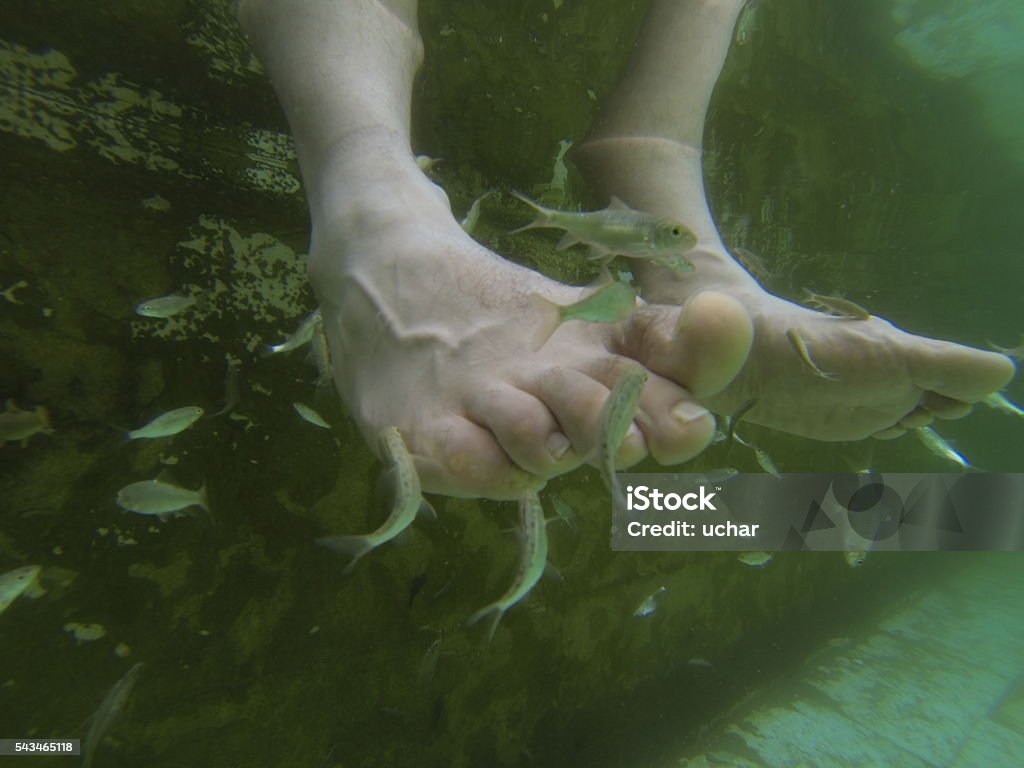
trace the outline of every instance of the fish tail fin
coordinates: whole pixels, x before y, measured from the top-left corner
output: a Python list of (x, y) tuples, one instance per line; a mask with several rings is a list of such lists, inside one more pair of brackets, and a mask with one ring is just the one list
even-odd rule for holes
[(326, 547), (337, 553), (352, 558), (342, 573), (344, 575), (350, 574), (360, 559), (374, 549), (375, 545), (367, 536), (330, 536), (316, 539), (316, 543)]
[(610, 492), (613, 502), (613, 507), (617, 507), (620, 511), (625, 512), (627, 509), (627, 499), (613, 467), (610, 478)]
[(195, 298), (195, 308), (201, 312), (205, 312), (212, 308), (213, 300), (211, 291), (206, 289), (201, 289), (191, 295)]
[(198, 498), (198, 506), (212, 519), (206, 484), (205, 483), (197, 490)]
[(38, 406), (35, 410), (40, 422), (42, 425), (41, 431), (48, 434), (54, 432), (50, 419), (50, 416), (47, 408), (43, 406)]
[(532, 346), (533, 352), (541, 349), (562, 322), (561, 307), (538, 293), (530, 295), (531, 310), (538, 316), (539, 322), (532, 338)]
[(512, 190), (511, 193), (514, 197), (528, 205), (535, 211), (536, 215), (533, 221), (523, 226), (509, 232), (509, 234), (515, 234), (529, 229), (548, 226), (551, 221), (551, 211), (535, 202), (516, 190)]
[(472, 626), (486, 616), (493, 614), (489, 626), (487, 634), (487, 642), (490, 643), (503, 616), (505, 611), (499, 604), (495, 603), (483, 608), (472, 615), (466, 622), (466, 626)]

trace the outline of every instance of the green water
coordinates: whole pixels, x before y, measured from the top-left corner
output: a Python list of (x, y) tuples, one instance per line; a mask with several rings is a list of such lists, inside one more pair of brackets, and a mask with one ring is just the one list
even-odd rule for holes
[[(585, 468), (548, 486), (580, 516), (580, 533), (552, 527), (551, 556), (565, 583), (545, 583), (505, 618), (491, 646), (462, 622), (505, 588), (515, 561), (513, 504), (437, 498), (438, 523), (416, 524), (409, 541), (374, 553), (347, 579), (336, 556), (312, 543), (321, 534), (369, 530), (380, 519), (373, 503), (376, 462), (331, 390), (315, 388), (316, 371), (297, 355), (260, 359), (258, 347), (281, 340), (315, 305), (303, 277), (308, 221), (286, 123), (225, 2), (102, 2), (7, 0), (0, 12), (0, 290), (25, 279), (15, 303), (0, 300), (0, 398), (49, 407), (56, 433), (0, 448), (0, 572), (37, 562), (50, 574), (46, 597), (15, 602), (0, 619), (0, 737), (81, 737), (82, 723), (135, 660), (148, 666), (95, 762), (99, 766), (334, 766), (661, 765), (691, 742), (709, 718), (786, 671), (817, 644), (959, 564), (953, 556), (878, 558), (853, 571), (834, 553), (779, 556), (770, 569), (747, 569), (728, 555), (611, 554), (608, 550), (608, 500), (596, 472)], [(974, 79), (930, 76), (892, 41), (897, 29), (886, 2), (765, 1), (757, 33), (732, 50), (711, 106), (705, 141), (706, 184), (725, 241), (762, 253), (777, 274), (771, 290), (795, 299), (803, 286), (846, 295), (909, 330), (974, 345), (1018, 343), (1022, 313), (1024, 171), (980, 108)], [(550, 181), (560, 140), (580, 142), (624, 65), (647, 3), (431, 0), (419, 12), (428, 57), (416, 89), (416, 150), (445, 160), (436, 173), (458, 216), (486, 188), (540, 190)], [(114, 493), (170, 463), (182, 485), (209, 487), (212, 515), (159, 524), (118, 510)], [(522, 218), (511, 197), (486, 201), (477, 236), (496, 251), (565, 280), (584, 278), (581, 260), (552, 256), (550, 239), (506, 235)], [(977, 465), (992, 471), (1021, 471), (1023, 422), (986, 411), (941, 428)], [(216, 412), (224, 395), (225, 354), (242, 363), (237, 411), (158, 444), (125, 443), (115, 427), (140, 425), (162, 411), (194, 402)], [(824, 444), (758, 429), (783, 471), (842, 470), (863, 445)], [(190, 322), (165, 324), (133, 315), (136, 302), (186, 287), (214, 289), (224, 287)], [(944, 471), (949, 467), (908, 439), (872, 445), (874, 466), (887, 471)], [(663, 584), (669, 587), (657, 614), (641, 622), (631, 615), (638, 602)], [(294, 415), (292, 401), (312, 404), (334, 427), (319, 431)], [(103, 625), (105, 637), (79, 645), (63, 627), (71, 623)], [(568, 202), (596, 204), (570, 168)], [(720, 674), (700, 677), (687, 660), (712, 658)], [(742, 471), (759, 471), (751, 456), (730, 457)], [(697, 466), (720, 466), (723, 455), (713, 448)], [(431, 672), (428, 652), (439, 639), (441, 651)]]

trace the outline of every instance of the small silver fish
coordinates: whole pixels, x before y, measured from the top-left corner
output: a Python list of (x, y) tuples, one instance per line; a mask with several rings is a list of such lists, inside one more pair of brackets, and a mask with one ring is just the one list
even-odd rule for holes
[(345, 575), (351, 573), (358, 561), (374, 549), (395, 538), (411, 525), (418, 512), (424, 512), (436, 517), (430, 505), (422, 496), (421, 484), (412, 458), (398, 429), (394, 426), (383, 428), (378, 434), (378, 450), (387, 467), (382, 478), (393, 485), (394, 504), (388, 518), (378, 529), (368, 534), (353, 536), (330, 536), (316, 539), (316, 543), (350, 557), (351, 561), (343, 571)]
[(913, 429), (927, 448), (936, 455), (957, 464), (965, 469), (972, 469), (971, 465), (965, 457), (954, 449), (947, 440), (946, 440), (933, 429), (929, 427), (921, 427)]
[(535, 492), (529, 491), (519, 500), (519, 512), (521, 532), (521, 543), (520, 557), (515, 577), (511, 586), (499, 599), (473, 614), (467, 621), (467, 625), (472, 625), (489, 614), (493, 616), (487, 636), (490, 642), (504, 613), (524, 598), (532, 589), (543, 575), (547, 562), (548, 543), (543, 509)]
[(307, 360), (316, 367), (318, 374), (315, 385), (318, 389), (331, 383), (334, 377), (328, 340), (324, 329), (322, 320), (318, 317), (314, 327), (313, 337), (310, 341), (310, 350)]
[(841, 297), (826, 296), (818, 294), (804, 287), (804, 303), (826, 310), (843, 319), (865, 320), (870, 319), (871, 315), (867, 310), (855, 303)]
[(615, 471), (615, 459), (636, 414), (643, 390), (649, 377), (647, 370), (641, 366), (631, 366), (621, 375), (611, 391), (599, 417), (598, 442), (596, 448), (597, 463), (606, 486), (623, 509), (625, 509), (625, 498), (621, 491)]
[(112, 725), (124, 710), (141, 671), (144, 667), (144, 663), (137, 663), (111, 688), (92, 717), (92, 721), (88, 732), (83, 742), (82, 749), (83, 759), (81, 768), (90, 768), (93, 763), (96, 751)]
[(315, 426), (326, 429), (331, 429), (330, 425), (312, 408), (302, 403), (294, 402), (293, 407), (302, 419)]
[(220, 410), (210, 416), (211, 418), (221, 416), (229, 413), (234, 410), (239, 401), (238, 377), (241, 366), (241, 360), (234, 357), (230, 353), (225, 356), (226, 365), (224, 405)]
[(36, 434), (49, 434), (55, 432), (50, 425), (48, 410), (44, 407), (38, 406), (32, 411), (24, 411), (18, 408), (12, 399), (6, 401), (5, 409), (0, 415), (0, 448), (4, 447), (7, 441), (21, 441), (22, 448), (26, 446), (30, 437)]
[(633, 612), (633, 616), (639, 618), (645, 618), (653, 614), (657, 609), (657, 599), (659, 595), (667, 591), (667, 587), (661, 585), (656, 591), (646, 597), (641, 601)]
[(987, 342), (991, 348), (995, 351), (1013, 358), (1019, 361), (1024, 360), (1024, 337), (1022, 337), (1022, 343), (1014, 347), (1009, 348), (998, 345), (990, 341)]
[(694, 657), (687, 661), (688, 666), (698, 669), (710, 670), (714, 670), (714, 665), (706, 659), (702, 657)]
[(724, 467), (720, 468), (712, 469), (703, 472), (703, 479), (702, 484), (707, 485), (714, 485), (720, 483), (725, 482), (739, 474), (739, 470), (732, 467)]
[(579, 528), (576, 513), (568, 503), (559, 497), (552, 495), (550, 500), (558, 519), (565, 523), (572, 531), (576, 532)]
[(755, 458), (761, 468), (774, 477), (779, 478), (782, 476), (770, 454), (765, 450), (751, 443), (743, 438), (737, 433), (735, 436), (737, 442), (746, 447), (750, 448), (755, 454)]
[(417, 155), (415, 158), (417, 165), (421, 170), (426, 172), (434, 169), (439, 164), (443, 162), (443, 158), (433, 158), (426, 155)]
[(852, 568), (857, 568), (861, 566), (866, 562), (868, 555), (867, 550), (848, 550), (843, 553), (846, 564)]
[(696, 245), (696, 236), (683, 224), (629, 208), (619, 198), (613, 197), (608, 207), (600, 211), (582, 212), (566, 212), (545, 207), (514, 191), (515, 197), (533, 208), (537, 215), (535, 220), (512, 233), (534, 228), (555, 228), (565, 230), (565, 234), (556, 247), (559, 251), (581, 242), (591, 247), (591, 258), (607, 263), (612, 257), (619, 255), (635, 258), (645, 258), (680, 272), (693, 271), (693, 265), (680, 255)]
[(37, 565), (29, 565), (12, 570), (0, 575), (0, 614), (2, 614), (15, 599), (24, 593), (31, 597), (34, 589), (42, 591), (38, 586), (37, 578), (42, 568)]
[(756, 459), (760, 467), (766, 472), (774, 477), (778, 478), (782, 477), (774, 461), (767, 451), (756, 446), (754, 449)]
[(756, 406), (758, 402), (758, 398), (751, 398), (741, 404), (728, 419), (727, 426), (724, 437), (727, 447), (731, 445), (735, 432), (736, 427), (745, 415)]
[(172, 294), (167, 296), (147, 300), (138, 304), (135, 309), (136, 314), (146, 317), (161, 319), (168, 319), (184, 311), (197, 303), (197, 297), (193, 295)]
[(767, 565), (773, 560), (773, 554), (769, 552), (746, 552), (739, 555), (737, 558), (743, 564), (753, 567), (762, 567)]
[(441, 654), (443, 637), (437, 637), (428, 648), (421, 660), (417, 676), (418, 683), (422, 686), (426, 686), (433, 680)]
[(278, 344), (266, 347), (263, 352), (264, 357), (294, 350), (310, 342), (316, 331), (316, 325), (322, 321), (319, 308), (305, 318), (295, 331), (282, 342)]
[(1017, 416), (1024, 417), (1024, 409), (1011, 401), (1001, 392), (995, 392), (983, 398), (982, 402), (986, 405), (992, 408), (1008, 414)]
[(24, 280), (19, 280), (7, 288), (0, 291), (0, 296), (9, 303), (19, 305), (24, 303), (15, 297), (15, 292), (24, 288), (29, 287), (29, 283)]
[(763, 282), (775, 276), (767, 267), (762, 258), (746, 248), (735, 246), (731, 250), (743, 267), (752, 275), (759, 280)]
[(141, 201), (142, 207), (151, 210), (162, 212), (166, 212), (172, 209), (171, 203), (160, 195), (159, 194), (155, 194), (149, 197), (145, 198)]
[(129, 439), (151, 439), (175, 435), (187, 429), (203, 416), (204, 408), (197, 406), (186, 406), (164, 413), (142, 427), (128, 432)]
[(139, 514), (156, 516), (162, 523), (171, 518), (185, 514), (184, 510), (197, 505), (209, 514), (209, 506), (205, 485), (194, 491), (163, 481), (159, 479), (136, 482), (122, 488), (115, 497), (116, 503), (125, 510)]
[(482, 201), (493, 194), (494, 190), (492, 189), (487, 191), (473, 201), (465, 216), (460, 223), (463, 230), (468, 234), (472, 234), (478, 222), (480, 214), (480, 209)]
[(815, 375), (826, 380), (835, 381), (839, 380), (838, 374), (824, 371), (818, 367), (811, 357), (805, 342), (796, 329), (790, 328), (786, 332), (787, 338), (799, 356)]

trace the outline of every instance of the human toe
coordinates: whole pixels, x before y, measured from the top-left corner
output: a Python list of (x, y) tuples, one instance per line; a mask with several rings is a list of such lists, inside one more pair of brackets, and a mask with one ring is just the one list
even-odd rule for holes
[(571, 443), (546, 405), (531, 394), (507, 385), (500, 385), (477, 393), (468, 399), (467, 415), (471, 420), (490, 431), (502, 449), (515, 464), (530, 473), (550, 477), (566, 472), (579, 464), (580, 460)]
[(922, 401), (922, 406), (938, 418), (949, 420), (962, 418), (972, 412), (972, 404), (943, 396), (934, 392), (927, 392)]
[(651, 454), (660, 464), (667, 465), (679, 464), (700, 453), (711, 442), (715, 427), (715, 419), (707, 409), (695, 401), (685, 389), (657, 375), (651, 375), (643, 393), (637, 418), (644, 436), (647, 447)]
[(988, 394), (1003, 388), (1014, 376), (1016, 369), (1013, 361), (1003, 355), (956, 344), (928, 339), (915, 339), (908, 360), (915, 385), (953, 400), (969, 403), (977, 402)]
[(420, 426), (414, 430), (403, 431), (407, 438), (424, 491), (458, 497), (475, 498), (482, 497), (498, 500), (513, 500), (519, 498), (525, 490), (539, 490), (546, 482), (545, 478), (530, 474), (512, 461), (490, 431), (462, 417), (450, 415), (441, 423)]
[[(580, 457), (589, 457), (593, 455), (598, 442), (600, 416), (617, 376), (628, 365), (637, 365), (634, 361), (614, 359), (600, 366), (601, 371), (595, 371), (593, 376), (573, 368), (559, 367), (551, 368), (537, 379), (535, 395), (546, 404), (554, 415), (563, 433), (569, 437), (576, 455)], [(643, 434), (634, 422), (629, 429), (619, 450), (617, 466), (626, 466), (636, 463), (648, 453)]]
[(636, 311), (622, 340), (626, 348), (620, 351), (642, 362), (652, 371), (681, 384), (696, 398), (701, 399), (716, 394), (730, 383), (745, 363), (753, 341), (753, 327), (748, 313), (736, 299), (723, 293), (706, 291), (693, 296), (676, 315), (660, 305), (653, 305)]

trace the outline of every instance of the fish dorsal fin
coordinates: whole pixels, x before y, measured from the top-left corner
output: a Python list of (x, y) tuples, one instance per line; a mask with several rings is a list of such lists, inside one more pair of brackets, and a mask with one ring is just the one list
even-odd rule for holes
[(174, 474), (170, 469), (165, 467), (159, 473), (155, 479), (156, 482), (166, 485), (178, 485), (178, 482)]
[(435, 523), (438, 518), (437, 514), (434, 508), (426, 498), (421, 497), (420, 503), (417, 514), (418, 516), (429, 520)]
[(560, 584), (564, 583), (564, 579), (558, 569), (549, 562), (546, 562), (544, 571), (543, 573), (544, 577), (548, 578)]
[(605, 210), (632, 210), (629, 206), (624, 203), (619, 197), (612, 195), (609, 203)]
[(580, 242), (579, 238), (574, 234), (570, 232), (566, 232), (559, 241), (556, 246), (556, 250), (563, 250), (572, 246)]

